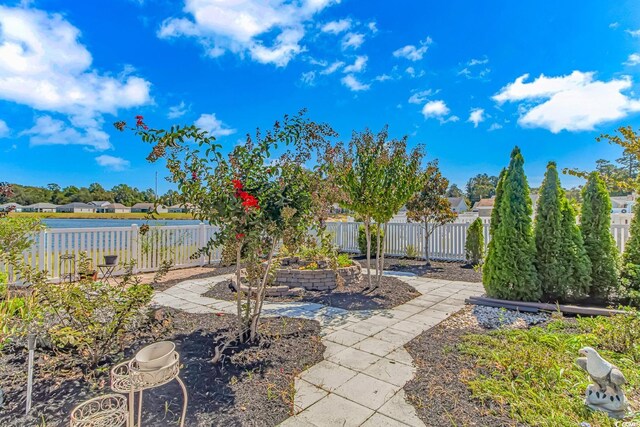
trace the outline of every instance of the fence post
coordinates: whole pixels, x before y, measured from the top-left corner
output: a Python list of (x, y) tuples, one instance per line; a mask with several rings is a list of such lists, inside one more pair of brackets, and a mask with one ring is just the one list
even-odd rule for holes
[[(198, 240), (199, 244), (199, 249), (203, 248), (206, 244), (206, 228), (204, 223), (200, 223), (199, 226), (199, 234), (198, 232), (199, 238)], [(205, 258), (204, 253), (201, 253), (200, 258), (199, 264), (201, 267), (205, 265)]]
[(45, 265), (49, 265), (45, 261), (46, 254), (45, 249), (46, 229), (40, 230), (38, 241), (38, 267), (39, 271), (45, 271)]
[(137, 273), (139, 270), (138, 248), (139, 242), (139, 228), (137, 224), (131, 224), (131, 230), (129, 242), (129, 246), (130, 258), (135, 261), (133, 268), (133, 273)]

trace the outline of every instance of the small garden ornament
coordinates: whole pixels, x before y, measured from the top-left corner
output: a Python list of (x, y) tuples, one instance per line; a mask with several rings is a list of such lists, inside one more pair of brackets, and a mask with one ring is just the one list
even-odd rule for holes
[(587, 387), (586, 392), (585, 404), (593, 410), (606, 412), (610, 417), (619, 419), (627, 416), (629, 405), (621, 386), (626, 383), (626, 379), (620, 370), (616, 366), (605, 360), (600, 356), (596, 350), (590, 347), (584, 347), (578, 352), (585, 357), (581, 357), (576, 360), (577, 365), (588, 373), (593, 382)]

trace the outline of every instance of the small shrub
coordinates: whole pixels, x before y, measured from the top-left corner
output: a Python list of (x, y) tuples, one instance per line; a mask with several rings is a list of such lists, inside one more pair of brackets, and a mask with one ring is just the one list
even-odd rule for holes
[(54, 344), (63, 349), (75, 349), (95, 367), (105, 356), (111, 353), (128, 329), (141, 314), (141, 309), (150, 302), (153, 291), (151, 286), (135, 283), (129, 286), (116, 286), (87, 280), (76, 282), (42, 286), (38, 289), (42, 306), (51, 316), (51, 325), (48, 331)]
[[(371, 238), (371, 246), (372, 254), (375, 250), (378, 232), (380, 235), (381, 241), (384, 237), (384, 230), (376, 224), (370, 224)], [(359, 250), (361, 254), (365, 255), (367, 251), (367, 245), (365, 229), (364, 225), (360, 225), (358, 229), (358, 244)]]
[(413, 245), (410, 244), (406, 246), (405, 251), (405, 255), (407, 258), (411, 258), (413, 259), (418, 258), (418, 252), (417, 248)]
[(353, 265), (353, 262), (347, 253), (342, 253), (337, 256), (336, 261), (339, 268), (343, 268), (348, 267)]
[(465, 246), (466, 260), (471, 265), (479, 265), (482, 261), (484, 254), (484, 245), (483, 224), (481, 218), (476, 218), (467, 229), (467, 232)]

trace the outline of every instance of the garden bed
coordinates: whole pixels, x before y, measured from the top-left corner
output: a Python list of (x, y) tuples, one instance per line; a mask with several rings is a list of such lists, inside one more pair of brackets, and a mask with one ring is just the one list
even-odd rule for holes
[[(29, 417), (24, 417), (26, 353), (23, 349), (5, 348), (5, 353), (0, 356), (0, 383), (5, 393), (5, 403), (0, 413), (0, 426), (42, 425), (44, 420), (47, 426), (66, 426), (69, 422), (69, 414), (74, 406), (89, 398), (110, 392), (108, 385), (108, 367), (133, 355), (134, 351), (153, 341), (165, 339), (174, 341), (181, 356), (182, 370), (180, 374), (186, 385), (189, 395), (187, 426), (245, 425), (275, 426), (290, 415), (293, 396), (293, 378), (297, 373), (322, 360), (324, 348), (319, 339), (320, 326), (317, 322), (308, 320), (271, 318), (262, 321), (261, 331), (264, 335), (259, 346), (242, 346), (228, 349), (222, 362), (211, 364), (214, 344), (232, 333), (235, 327), (236, 317), (231, 315), (191, 314), (171, 309), (160, 309), (155, 312), (150, 325), (126, 337), (129, 348), (101, 369), (94, 371), (95, 378), (90, 382), (84, 379), (77, 359), (47, 351), (37, 351), (33, 400), (33, 408)], [(179, 385), (173, 382), (158, 389), (145, 391), (143, 425), (175, 425), (180, 414), (182, 401)]]
[[(592, 426), (615, 426), (604, 414), (591, 413), (583, 404), (585, 390), (590, 379), (575, 364), (579, 348), (588, 344), (600, 350), (603, 356), (620, 367), (629, 382), (625, 389), (635, 411), (640, 401), (640, 351), (637, 346), (637, 329), (628, 324), (627, 316), (608, 318), (563, 319), (543, 324), (539, 327), (527, 327), (525, 322), (508, 322), (507, 327), (492, 331), (483, 328), (478, 322), (486, 308), (478, 312), (468, 307), (412, 340), (405, 347), (412, 356), (417, 367), (417, 375), (404, 387), (409, 402), (415, 407), (418, 415), (427, 426), (457, 425), (474, 426), (523, 426), (527, 425), (556, 426), (574, 426), (584, 422)], [(496, 320), (501, 316), (494, 313)]]
[[(475, 269), (465, 263), (461, 262), (431, 261), (431, 266), (427, 267), (424, 260), (408, 258), (389, 257), (385, 255), (385, 270), (411, 273), (421, 277), (457, 281), (462, 281), (480, 283), (482, 282), (482, 274), (480, 269)], [(359, 261), (364, 269), (366, 263), (366, 257), (357, 255), (354, 259)], [(375, 268), (375, 259), (372, 257), (371, 265)]]
[[(348, 310), (359, 310), (392, 308), (405, 303), (421, 294), (405, 282), (395, 277), (383, 276), (379, 287), (371, 291), (367, 289), (368, 284), (366, 274), (363, 274), (362, 280), (357, 283), (327, 291), (315, 291), (307, 290), (299, 296), (279, 297), (268, 297), (267, 301), (296, 302), (311, 302)], [(225, 280), (214, 285), (204, 296), (206, 297), (231, 301), (235, 301), (236, 295), (232, 289), (231, 280)]]

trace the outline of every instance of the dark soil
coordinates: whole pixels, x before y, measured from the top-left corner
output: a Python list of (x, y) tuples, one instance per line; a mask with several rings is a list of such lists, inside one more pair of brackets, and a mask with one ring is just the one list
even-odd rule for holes
[(153, 273), (147, 273), (139, 275), (143, 283), (151, 283), (154, 289), (158, 291), (163, 291), (179, 283), (189, 280), (194, 280), (218, 276), (228, 274), (235, 272), (235, 266), (218, 266), (209, 265), (201, 267), (194, 267), (183, 269), (179, 269), (171, 270), (156, 283), (152, 283), (155, 274)]
[[(261, 325), (262, 339), (258, 345), (228, 348), (222, 361), (212, 364), (214, 344), (223, 342), (234, 330), (236, 317), (231, 315), (190, 314), (175, 310), (163, 309), (155, 312), (153, 326), (146, 328), (135, 337), (135, 348), (130, 348), (100, 369), (92, 371), (94, 377), (90, 382), (84, 378), (76, 358), (42, 350), (36, 353), (33, 405), (30, 417), (25, 417), (26, 352), (21, 349), (5, 348), (6, 354), (0, 355), (0, 383), (5, 395), (4, 407), (0, 411), (0, 426), (32, 426), (45, 424), (49, 426), (65, 426), (69, 424), (69, 415), (73, 407), (92, 397), (110, 393), (107, 367), (132, 357), (135, 350), (151, 342), (163, 339), (174, 341), (181, 356), (182, 370), (180, 375), (186, 385), (189, 396), (186, 426), (274, 426), (289, 417), (292, 406), (294, 375), (323, 359), (324, 346), (320, 343), (318, 323), (310, 320), (277, 318), (265, 319)], [(144, 391), (143, 424), (149, 426), (167, 426), (176, 425), (182, 409), (182, 394), (178, 384), (174, 381), (160, 388)]]
[[(368, 281), (364, 273), (362, 279), (359, 283), (346, 286), (329, 291), (305, 291), (302, 296), (282, 297), (267, 297), (267, 301), (292, 302), (307, 302), (316, 303), (347, 310), (363, 310), (392, 308), (405, 303), (421, 294), (405, 282), (394, 277), (383, 276), (379, 287), (372, 290), (368, 289)], [(231, 283), (229, 279), (213, 286), (204, 296), (212, 298), (235, 301), (236, 296), (235, 291), (230, 288)]]
[(463, 381), (471, 376), (474, 369), (473, 361), (459, 353), (456, 346), (465, 334), (486, 332), (469, 314), (470, 307), (468, 307), (435, 327), (423, 333), (405, 345), (406, 350), (410, 353), (417, 368), (416, 376), (404, 386), (408, 400), (415, 408), (420, 419), (428, 426), (484, 426), (488, 427), (507, 426), (519, 426), (513, 419), (494, 415), (499, 412), (471, 398), (471, 393)]
[[(420, 277), (442, 279), (447, 280), (473, 282), (482, 283), (482, 274), (480, 269), (475, 269), (470, 265), (460, 262), (430, 261), (431, 266), (427, 267), (425, 261), (407, 258), (385, 257), (385, 270), (412, 273)], [(366, 258), (361, 256), (353, 259), (358, 260), (364, 268), (366, 264)], [(372, 267), (375, 267), (375, 259), (372, 257)]]

